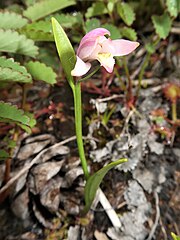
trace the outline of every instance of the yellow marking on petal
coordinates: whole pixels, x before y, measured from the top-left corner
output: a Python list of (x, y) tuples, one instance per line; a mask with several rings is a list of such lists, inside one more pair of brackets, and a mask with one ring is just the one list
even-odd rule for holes
[(113, 69), (115, 61), (112, 54), (110, 53), (98, 53), (97, 59), (100, 63), (102, 67), (103, 66), (110, 74), (113, 70)]
[(109, 60), (112, 56), (112, 54), (110, 53), (98, 53), (98, 61), (99, 59), (100, 63), (104, 63), (104, 64), (108, 65)]
[(111, 57), (112, 54), (110, 53), (98, 53), (98, 57), (101, 59), (107, 58)]

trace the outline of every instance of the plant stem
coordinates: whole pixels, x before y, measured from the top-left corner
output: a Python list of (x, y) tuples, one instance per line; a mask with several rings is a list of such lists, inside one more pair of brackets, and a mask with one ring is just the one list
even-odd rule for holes
[(177, 108), (176, 101), (174, 102), (172, 102), (172, 118), (173, 122), (176, 122), (177, 118)]
[(24, 111), (26, 107), (27, 90), (27, 86), (28, 85), (24, 84), (22, 86), (22, 106), (21, 106)]
[(89, 173), (87, 165), (87, 161), (85, 157), (84, 146), (83, 147), (82, 129), (82, 112), (81, 95), (81, 84), (82, 83), (78, 82), (74, 85), (73, 94), (74, 98), (75, 116), (75, 125), (77, 141), (78, 149), (81, 162), (83, 170), (85, 177), (86, 181), (89, 177)]
[(141, 91), (142, 80), (145, 70), (148, 64), (150, 59), (151, 53), (148, 52), (146, 55), (140, 71), (138, 81), (138, 86), (136, 94), (137, 99), (139, 97), (140, 89)]
[[(140, 97), (139, 96), (140, 90), (141, 90), (142, 80), (143, 76), (147, 66), (148, 66), (149, 61), (151, 56), (153, 53), (154, 52), (148, 52), (145, 57), (144, 61), (142, 65), (141, 70), (139, 74), (138, 83), (138, 87), (136, 93), (136, 98)], [(157, 39), (152, 43), (154, 48), (155, 50), (157, 46), (160, 40), (160, 39), (158, 36)]]
[(127, 101), (130, 101), (132, 98), (132, 81), (130, 77), (129, 70), (127, 64), (126, 58), (123, 58), (123, 64), (125, 71), (128, 81), (127, 94)]
[(115, 67), (114, 70), (115, 74), (119, 80), (120, 86), (123, 91), (127, 91), (126, 86), (123, 81), (117, 69)]
[(84, 81), (88, 79), (96, 73), (100, 68), (100, 66), (97, 66), (95, 69), (95, 70), (85, 77), (80, 79), (80, 80), (77, 81), (80, 82)]

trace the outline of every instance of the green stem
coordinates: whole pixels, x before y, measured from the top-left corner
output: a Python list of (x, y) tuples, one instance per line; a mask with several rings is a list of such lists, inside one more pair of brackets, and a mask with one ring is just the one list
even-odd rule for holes
[(172, 102), (172, 119), (175, 123), (177, 119), (177, 108), (176, 101), (174, 102)]
[[(143, 63), (139, 74), (138, 83), (138, 87), (136, 92), (136, 96), (138, 99), (139, 95), (141, 89), (142, 81), (143, 76), (147, 66), (148, 66), (149, 61), (152, 54), (151, 52), (148, 52), (145, 57), (145, 59)], [(156, 49), (157, 46), (160, 40), (160, 39), (158, 36), (157, 39), (152, 43), (154, 48)]]
[(139, 75), (138, 82), (138, 86), (136, 94), (137, 99), (139, 97), (140, 89), (141, 91), (142, 80), (145, 70), (148, 64), (150, 59), (151, 53), (148, 52), (146, 56), (145, 55), (145, 59), (142, 65)]
[(123, 81), (117, 69), (115, 67), (114, 70), (116, 76), (119, 80), (120, 86), (123, 91), (127, 91), (126, 86)]
[(127, 96), (127, 101), (131, 100), (132, 96), (132, 81), (130, 77), (129, 70), (127, 64), (126, 58), (123, 58), (123, 64), (125, 71), (128, 81)]
[(73, 93), (74, 98), (75, 116), (75, 125), (77, 141), (78, 149), (81, 162), (83, 170), (85, 177), (86, 181), (89, 177), (89, 173), (87, 165), (87, 161), (85, 157), (84, 147), (83, 144), (82, 127), (82, 112), (81, 95), (81, 83), (77, 82), (74, 86)]
[(95, 68), (95, 70), (85, 77), (78, 80), (78, 82), (80, 82), (84, 81), (88, 79), (96, 73), (100, 68), (100, 66), (99, 66)]

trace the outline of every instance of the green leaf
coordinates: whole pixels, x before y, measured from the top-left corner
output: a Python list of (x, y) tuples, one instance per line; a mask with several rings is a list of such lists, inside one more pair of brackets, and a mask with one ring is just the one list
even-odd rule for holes
[(3, 160), (7, 160), (5, 159), (9, 158), (9, 153), (4, 150), (0, 150), (0, 161)]
[(27, 83), (31, 83), (32, 81), (31, 75), (29, 74), (24, 66), (19, 66), (21, 65), (17, 62), (14, 62), (14, 59), (7, 59), (3, 57), (0, 57), (0, 81), (7, 82), (14, 82)]
[(29, 56), (34, 57), (38, 54), (38, 47), (33, 44), (35, 43), (31, 40), (26, 38), (26, 36), (22, 35), (21, 35), (15, 31), (9, 30), (4, 30), (0, 29), (0, 52), (6, 52), (17, 53)]
[(14, 82), (25, 83), (29, 83), (31, 82), (31, 78), (25, 77), (27, 76), (22, 75), (22, 73), (15, 71), (9, 68), (1, 68), (0, 66), (0, 83), (1, 81), (4, 82)]
[[(26, 35), (29, 38), (35, 41), (54, 41), (54, 36), (53, 38), (51, 19), (49, 15), (45, 20), (37, 21), (39, 22), (34, 22), (30, 24), (27, 24), (24, 28), (20, 30), (20, 33), (22, 33)], [(60, 22), (62, 27), (67, 28), (72, 28), (75, 24), (80, 25), (82, 25), (83, 19), (82, 20), (82, 15), (79, 13), (74, 14), (76, 15), (64, 14), (54, 14), (54, 15), (58, 22)]]
[(180, 236), (178, 236), (172, 232), (171, 233), (172, 238), (173, 236), (173, 240), (180, 240)]
[(27, 36), (26, 37), (33, 40), (34, 41), (41, 41), (50, 42), (54, 41), (54, 38), (52, 33), (47, 33), (42, 31), (30, 30), (29, 30), (25, 28), (23, 29), (19, 32), (23, 34)]
[(101, 15), (109, 13), (108, 12), (108, 11), (104, 3), (99, 1), (94, 3), (93, 3), (91, 7), (88, 8), (86, 13), (85, 16), (86, 18), (90, 18), (92, 17)]
[(23, 13), (24, 16), (32, 20), (33, 21), (35, 21), (44, 17), (52, 13), (65, 8), (69, 6), (71, 6), (75, 4), (75, 1), (73, 0), (59, 0), (61, 1), (55, 0), (46, 0), (36, 3), (32, 6), (31, 6), (26, 10)]
[(86, 32), (88, 32), (96, 28), (100, 27), (100, 21), (98, 19), (94, 18), (90, 19), (89, 19), (85, 22), (85, 26)]
[(114, 167), (118, 165), (127, 161), (127, 159), (121, 159), (114, 162), (112, 162), (101, 169), (95, 173), (91, 176), (89, 178), (86, 183), (85, 188), (85, 206), (84, 211), (86, 214), (88, 210), (89, 210), (94, 199), (97, 191), (104, 177), (107, 173), (110, 170)]
[(49, 21), (39, 21), (27, 25), (19, 31), (22, 33), (26, 35), (29, 38), (35, 41), (54, 41), (54, 38), (52, 32), (51, 22)]
[(49, 48), (41, 47), (39, 52), (38, 59), (41, 63), (42, 62), (51, 67), (57, 72), (59, 71), (59, 57), (58, 55), (54, 55), (54, 50), (53, 48)]
[(103, 27), (110, 31), (111, 35), (111, 39), (117, 39), (122, 37), (122, 36), (118, 28), (115, 26), (111, 24), (105, 24), (101, 26)]
[(167, 38), (167, 36), (168, 36), (171, 29), (172, 21), (170, 17), (167, 13), (164, 13), (164, 14), (160, 16), (154, 15), (152, 17), (152, 21), (156, 32), (159, 36), (159, 37), (163, 39)]
[(46, 66), (44, 63), (41, 63), (37, 61), (33, 62), (34, 61), (31, 61), (25, 64), (25, 65), (29, 73), (32, 75), (33, 79), (38, 80), (40, 80), (50, 84), (54, 84), (56, 83), (56, 79), (57, 75), (56, 74), (51, 67)]
[(117, 11), (119, 15), (122, 19), (128, 26), (132, 25), (133, 21), (134, 23), (135, 18), (135, 14), (133, 9), (130, 4), (122, 2), (121, 2), (117, 4)]
[(28, 74), (30, 76), (27, 72), (26, 68), (24, 66), (20, 66), (20, 63), (16, 62), (15, 63), (13, 58), (10, 58), (0, 57), (0, 67), (3, 67), (10, 68), (23, 74)]
[(32, 5), (36, 3), (36, 0), (22, 0), (25, 5), (28, 6)]
[(180, 1), (178, 0), (166, 0), (166, 3), (168, 11), (172, 17), (177, 17), (178, 13), (178, 6), (180, 3)]
[(149, 52), (151, 54), (155, 53), (156, 49), (154, 45), (151, 43), (147, 43), (145, 46), (145, 47), (148, 53)]
[(116, 1), (117, 0), (109, 0), (107, 4), (107, 8), (110, 13), (112, 13), (113, 12)]
[(50, 21), (40, 20), (41, 21), (34, 22), (30, 24), (27, 24), (25, 27), (25, 29), (29, 30), (40, 31), (47, 33), (52, 33), (52, 28), (51, 23)]
[(16, 122), (17, 125), (19, 126), (28, 133), (30, 134), (31, 132), (31, 128), (35, 126), (36, 122), (35, 118), (34, 120), (34, 115), (28, 112), (25, 112), (26, 116), (30, 117), (29, 118), (29, 122), (28, 126), (23, 124), (19, 123)]
[(63, 29), (60, 25), (55, 18), (52, 18), (52, 24), (55, 41), (57, 49), (61, 62), (63, 69), (66, 75), (68, 81), (72, 89), (74, 88), (73, 78), (71, 74), (71, 72), (75, 66), (76, 58), (74, 50), (66, 34)]
[(20, 14), (17, 14), (13, 12), (4, 11), (6, 12), (0, 12), (0, 28), (7, 29), (17, 29), (21, 28), (28, 23), (28, 20), (27, 19), (22, 17)]
[(20, 33), (24, 34), (29, 38), (35, 41), (54, 41), (54, 38), (52, 33), (52, 29), (51, 22), (49, 21), (40, 21), (36, 22), (33, 23), (29, 24), (28, 24), (23, 28), (20, 31)]
[(18, 109), (17, 106), (10, 104), (11, 103), (0, 102), (0, 121), (5, 122), (13, 122), (20, 125), (29, 127), (33, 127), (34, 126), (36, 122), (35, 121), (29, 114), (30, 113), (25, 113), (22, 109)]
[(127, 38), (133, 41), (136, 41), (137, 39), (137, 34), (134, 29), (133, 29), (129, 27), (123, 27), (125, 28), (121, 28), (120, 31), (120, 32), (122, 36), (123, 37)]
[(57, 14), (59, 13), (54, 14), (51, 16), (46, 17), (45, 21), (48, 23), (48, 28), (50, 23), (50, 29), (52, 29), (51, 20), (52, 17), (54, 17), (60, 24), (63, 28), (71, 28), (75, 25), (82, 25), (83, 21), (83, 17), (81, 13), (79, 12), (77, 12), (72, 15), (73, 14)]

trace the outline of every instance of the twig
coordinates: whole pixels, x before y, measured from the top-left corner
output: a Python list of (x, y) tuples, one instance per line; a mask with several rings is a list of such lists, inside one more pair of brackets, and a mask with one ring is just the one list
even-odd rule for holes
[(155, 200), (156, 212), (156, 216), (154, 224), (151, 230), (147, 239), (147, 240), (151, 240), (152, 239), (158, 225), (158, 224), (160, 217), (159, 201), (159, 198), (157, 193), (155, 190), (154, 194)]
[(180, 34), (180, 28), (178, 27), (172, 27), (171, 29), (171, 33), (176, 34)]
[(100, 202), (103, 208), (110, 220), (114, 228), (120, 228), (122, 224), (121, 223), (119, 218), (117, 214), (110, 203), (101, 189), (99, 188), (97, 192), (97, 194), (95, 200), (93, 204), (93, 208), (95, 208), (97, 206), (98, 202)]
[(161, 229), (164, 236), (164, 240), (168, 240), (166, 231), (164, 226), (163, 225), (161, 218), (160, 216), (160, 222), (159, 220), (161, 228)]
[(135, 108), (131, 110), (125, 120), (125, 122), (122, 130), (120, 136), (123, 136), (126, 131), (128, 124), (131, 118), (135, 111)]
[(115, 94), (109, 97), (104, 98), (100, 98), (96, 100), (98, 103), (109, 101), (117, 98), (121, 98), (124, 96), (122, 94), (116, 95), (118, 94)]

